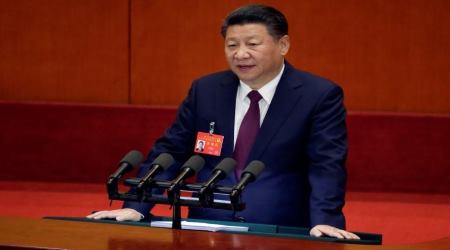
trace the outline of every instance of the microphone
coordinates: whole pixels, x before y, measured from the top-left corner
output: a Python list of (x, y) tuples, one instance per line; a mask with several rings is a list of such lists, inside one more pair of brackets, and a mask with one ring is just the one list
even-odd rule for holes
[(142, 177), (137, 186), (137, 192), (142, 194), (143, 189), (150, 183), (151, 179), (159, 173), (166, 170), (172, 165), (173, 165), (175, 161), (173, 157), (170, 154), (166, 153), (161, 153), (151, 164), (151, 168), (146, 174), (144, 177)]
[(232, 172), (236, 165), (236, 161), (234, 159), (230, 158), (225, 158), (216, 166), (211, 177), (203, 184), (198, 193), (199, 195), (199, 199), (205, 207), (210, 200), (205, 200), (207, 199), (206, 195), (210, 192), (211, 188), (219, 181), (223, 179), (231, 172)]
[(174, 189), (178, 187), (183, 180), (189, 177), (194, 175), (204, 166), (205, 162), (203, 158), (197, 155), (193, 155), (195, 156), (190, 157), (183, 165), (181, 168), (181, 172), (172, 182), (169, 188), (168, 187), (168, 191), (174, 191)]
[(258, 177), (261, 172), (265, 167), (265, 164), (262, 162), (257, 160), (253, 160), (255, 161), (250, 162), (246, 169), (242, 172), (240, 182), (234, 186), (230, 195), (230, 198), (236, 198), (240, 194), (247, 184), (253, 182)]
[(205, 162), (203, 158), (197, 155), (194, 155), (185, 162), (181, 168), (181, 172), (171, 183), (167, 191), (167, 193), (169, 204), (173, 205), (172, 226), (173, 229), (181, 229), (181, 219), (180, 196), (180, 185), (183, 181), (185, 179), (196, 174), (200, 169), (204, 166)]
[(125, 156), (119, 163), (119, 167), (113, 174), (109, 176), (108, 184), (110, 184), (114, 181), (121, 178), (123, 174), (124, 174), (130, 171), (134, 167), (141, 163), (143, 159), (142, 153), (136, 150), (133, 150), (128, 153)]

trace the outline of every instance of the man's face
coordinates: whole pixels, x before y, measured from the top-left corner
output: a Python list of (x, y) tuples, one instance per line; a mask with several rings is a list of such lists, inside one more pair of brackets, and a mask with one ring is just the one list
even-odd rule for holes
[(286, 35), (279, 39), (273, 37), (269, 34), (265, 25), (261, 24), (246, 24), (242, 25), (233, 25), (228, 27), (225, 37), (225, 55), (230, 68), (239, 78), (253, 89), (259, 89), (275, 77), (281, 69), (283, 62), (284, 56), (287, 52), (289, 48), (289, 37)]

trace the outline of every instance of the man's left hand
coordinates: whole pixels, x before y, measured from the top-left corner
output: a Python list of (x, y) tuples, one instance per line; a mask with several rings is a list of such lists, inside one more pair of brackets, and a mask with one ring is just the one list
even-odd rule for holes
[(356, 235), (356, 234), (328, 225), (315, 225), (310, 231), (310, 235), (316, 237), (327, 236), (334, 237), (340, 239), (346, 239), (357, 240), (361, 238)]

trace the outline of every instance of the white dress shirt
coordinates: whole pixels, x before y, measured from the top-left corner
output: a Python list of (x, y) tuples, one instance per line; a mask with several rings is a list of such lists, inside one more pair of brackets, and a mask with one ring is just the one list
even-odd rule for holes
[[(240, 81), (237, 92), (236, 99), (235, 117), (234, 130), (234, 145), (235, 145), (241, 123), (250, 105), (250, 100), (247, 95), (252, 90), (244, 81)], [(274, 95), (278, 84), (280, 80), (285, 67), (284, 63), (282, 68), (276, 77), (270, 81), (261, 88), (257, 90), (262, 97), (263, 98), (259, 101), (260, 119), (260, 127), (264, 120), (264, 119)]]

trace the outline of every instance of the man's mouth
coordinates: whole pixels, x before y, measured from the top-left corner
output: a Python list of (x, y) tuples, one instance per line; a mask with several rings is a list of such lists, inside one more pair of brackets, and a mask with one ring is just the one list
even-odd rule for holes
[(250, 70), (254, 67), (256, 66), (254, 65), (237, 65), (237, 68), (242, 71), (246, 71)]

